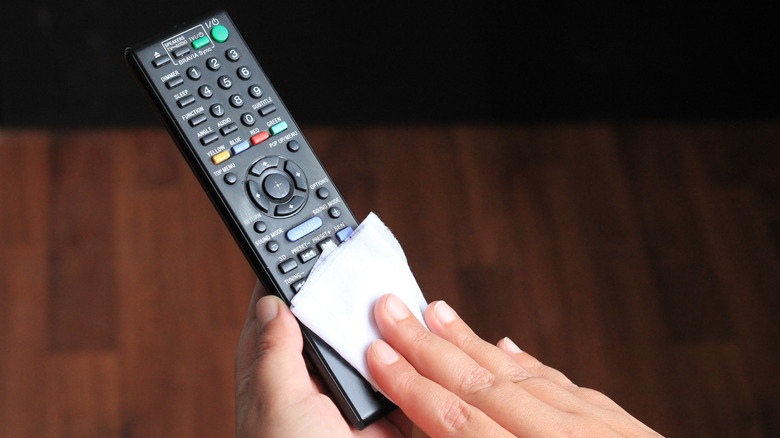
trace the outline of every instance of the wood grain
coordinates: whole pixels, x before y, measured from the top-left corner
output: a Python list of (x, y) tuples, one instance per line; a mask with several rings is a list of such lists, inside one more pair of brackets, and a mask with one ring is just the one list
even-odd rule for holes
[[(445, 299), (486, 339), (494, 343), (505, 336), (583, 385), (603, 390), (626, 409), (667, 436), (780, 437), (780, 351), (780, 138), (780, 122), (696, 123), (645, 123), (625, 124), (484, 125), (308, 127), (307, 136), (358, 218), (375, 210), (396, 234), (428, 299)], [(155, 129), (93, 131), (0, 131), (0, 158), (6, 164), (0, 184), (0, 437), (209, 437), (233, 435), (233, 354), (254, 281), (252, 272), (165, 132)]]

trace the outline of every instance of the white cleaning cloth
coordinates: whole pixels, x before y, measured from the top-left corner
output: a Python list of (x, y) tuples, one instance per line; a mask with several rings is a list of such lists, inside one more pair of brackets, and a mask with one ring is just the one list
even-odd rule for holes
[(381, 337), (373, 316), (374, 305), (382, 295), (391, 293), (399, 297), (423, 324), (423, 314), (427, 303), (408, 266), (406, 258), (400, 245), (390, 231), (375, 214), (371, 213), (341, 245), (328, 244), (314, 266), (302, 288), (291, 301), (291, 309), (298, 319), (333, 348), (365, 378), (373, 383), (368, 371), (365, 356), (368, 348), (372, 342)]

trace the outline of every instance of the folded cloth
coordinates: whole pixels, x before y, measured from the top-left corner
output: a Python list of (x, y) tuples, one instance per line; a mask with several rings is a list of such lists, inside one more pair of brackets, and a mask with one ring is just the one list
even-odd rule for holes
[(330, 243), (325, 247), (302, 288), (292, 299), (291, 310), (302, 323), (332, 347), (368, 381), (374, 383), (368, 371), (365, 355), (370, 344), (381, 337), (373, 315), (374, 305), (382, 295), (392, 293), (401, 299), (415, 316), (424, 324), (423, 315), (427, 303), (409, 268), (406, 258), (400, 245), (391, 232), (374, 213), (370, 214), (340, 246)]

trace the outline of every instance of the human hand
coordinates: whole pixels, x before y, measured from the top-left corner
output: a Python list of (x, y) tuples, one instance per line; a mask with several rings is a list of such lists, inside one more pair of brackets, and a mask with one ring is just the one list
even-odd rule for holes
[(373, 437), (396, 437), (411, 436), (411, 424), (401, 411), (397, 410), (360, 431), (350, 428), (332, 401), (322, 391), (317, 381), (309, 375), (302, 354), (303, 340), (297, 321), (284, 303), (278, 297), (262, 296), (262, 288), (259, 283), (255, 287), (239, 342), (236, 358), (236, 436), (244, 438), (273, 437), (341, 437), (350, 436)]
[(517, 347), (510, 339), (504, 338), (495, 346), (481, 339), (442, 301), (432, 303), (424, 313), (429, 332), (394, 295), (385, 295), (375, 305), (375, 318), (384, 339), (375, 341), (367, 352), (369, 370), (382, 391), (402, 409), (415, 424), (432, 437), (495, 437), (499, 436), (546, 437), (656, 437), (660, 436), (633, 417), (602, 393), (575, 385), (560, 372), (543, 364)]

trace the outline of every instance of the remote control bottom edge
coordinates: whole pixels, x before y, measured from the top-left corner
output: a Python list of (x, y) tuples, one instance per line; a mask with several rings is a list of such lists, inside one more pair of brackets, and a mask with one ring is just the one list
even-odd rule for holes
[(300, 324), (302, 330), (308, 361), (313, 365), (330, 394), (331, 398), (349, 424), (359, 430), (363, 429), (397, 407), (379, 392), (374, 389), (362, 376), (327, 344), (315, 334), (304, 326)]

